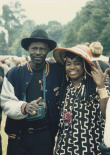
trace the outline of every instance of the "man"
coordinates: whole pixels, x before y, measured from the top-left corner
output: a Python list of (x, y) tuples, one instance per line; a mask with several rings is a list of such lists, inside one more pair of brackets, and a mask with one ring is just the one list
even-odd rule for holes
[(53, 155), (54, 140), (57, 130), (58, 119), (59, 114), (57, 104), (59, 100), (59, 89), (61, 81), (63, 68), (58, 64), (45, 61), (47, 55), (49, 51), (53, 50), (56, 46), (56, 42), (48, 38), (48, 36), (46, 32), (42, 30), (35, 30), (29, 38), (22, 39), (21, 44), (24, 49), (28, 51), (30, 56), (31, 60), (30, 62), (23, 66), (15, 67), (10, 70), (7, 74), (4, 80), (1, 97), (2, 101), (1, 105), (4, 111), (7, 116), (6, 126), (5, 127), (5, 131), (8, 135), (9, 139), (8, 142), (7, 155)]

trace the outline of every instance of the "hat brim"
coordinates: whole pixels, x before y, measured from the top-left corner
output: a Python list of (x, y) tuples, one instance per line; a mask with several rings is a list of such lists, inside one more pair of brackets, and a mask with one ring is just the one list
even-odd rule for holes
[(56, 48), (57, 44), (55, 41), (47, 39), (39, 38), (25, 38), (21, 40), (21, 45), (24, 49), (28, 51), (28, 49), (29, 45), (33, 42), (38, 42), (39, 41), (47, 43), (49, 45), (50, 51), (51, 51)]
[(62, 63), (60, 64), (64, 65), (64, 60), (66, 53), (66, 51), (68, 51), (81, 57), (91, 66), (95, 66), (95, 65), (90, 59), (88, 55), (84, 56), (83, 53), (83, 51), (81, 55), (81, 52), (82, 50), (80, 49), (77, 50), (76, 48), (57, 48), (53, 51), (53, 55), (56, 61), (57, 62)]

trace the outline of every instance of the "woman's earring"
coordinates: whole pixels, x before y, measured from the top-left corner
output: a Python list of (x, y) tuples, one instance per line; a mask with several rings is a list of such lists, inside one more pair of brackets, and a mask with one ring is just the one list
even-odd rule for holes
[(85, 62), (83, 58), (84, 69), (85, 73), (84, 74), (84, 78), (86, 81), (86, 71)]
[(69, 78), (67, 74), (66, 73), (66, 77), (67, 83), (69, 80)]
[(84, 78), (86, 81), (86, 73), (85, 71)]

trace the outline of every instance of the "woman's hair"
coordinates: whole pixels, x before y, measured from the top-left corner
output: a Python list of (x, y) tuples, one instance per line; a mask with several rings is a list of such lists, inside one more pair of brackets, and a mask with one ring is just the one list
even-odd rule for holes
[(86, 101), (89, 101), (90, 97), (90, 95), (95, 95), (96, 93), (96, 84), (93, 80), (93, 78), (88, 75), (87, 76), (85, 82), (85, 94), (84, 94)]
[[(96, 93), (96, 86), (95, 82), (94, 82), (92, 77), (88, 74), (87, 73), (87, 72), (90, 73), (91, 68), (89, 64), (86, 62), (85, 61), (86, 72), (87, 70), (86, 75), (86, 79), (84, 76), (83, 83), (85, 84), (85, 88), (84, 95), (86, 101), (89, 101), (90, 97), (90, 95), (92, 95)], [(67, 81), (66, 76), (66, 72), (64, 69), (63, 77), (60, 90), (60, 102), (64, 101), (65, 99), (66, 93), (66, 89), (69, 83), (69, 81)]]
[[(85, 88), (84, 95), (85, 101), (89, 101), (90, 99), (90, 95), (95, 95), (96, 93), (96, 85), (92, 78), (92, 76), (91, 78), (88, 74), (86, 77), (86, 79), (84, 79)], [(63, 75), (63, 79), (61, 84), (60, 93), (60, 103), (65, 100), (66, 93), (66, 89), (69, 83), (69, 81), (68, 83), (65, 76), (65, 72)]]

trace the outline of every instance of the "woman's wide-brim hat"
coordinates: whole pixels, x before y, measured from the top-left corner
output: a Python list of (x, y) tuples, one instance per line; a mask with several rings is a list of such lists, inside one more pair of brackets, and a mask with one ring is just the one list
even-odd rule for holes
[(49, 39), (48, 35), (47, 34), (44, 30), (38, 29), (40, 30), (36, 30), (33, 32), (32, 33), (29, 38), (25, 38), (21, 40), (21, 46), (26, 50), (28, 50), (28, 48), (30, 44), (30, 43), (34, 42), (38, 42), (38, 41), (47, 43), (50, 49), (50, 51), (54, 49), (55, 47), (56, 49), (57, 43), (53, 40)]
[(77, 55), (81, 57), (91, 66), (95, 66), (95, 65), (91, 60), (91, 53), (88, 47), (84, 45), (78, 45), (76, 46), (75, 46), (71, 48), (66, 48), (58, 47), (60, 48), (55, 48), (53, 52), (53, 55), (56, 61), (57, 62), (58, 62), (64, 65), (64, 59), (66, 56), (67, 51)]

